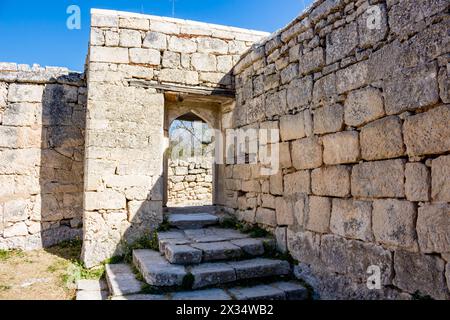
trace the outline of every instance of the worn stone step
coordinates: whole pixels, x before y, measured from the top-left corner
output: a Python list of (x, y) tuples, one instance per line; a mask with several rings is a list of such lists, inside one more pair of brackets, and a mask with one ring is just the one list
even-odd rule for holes
[(192, 265), (198, 264), (201, 262), (208, 262), (226, 260), (234, 260), (246, 256), (260, 256), (265, 252), (264, 243), (267, 240), (261, 239), (257, 239), (245, 238), (247, 239), (242, 239), (227, 241), (199, 243), (193, 243), (180, 239), (169, 239), (161, 240), (160, 243), (161, 252), (164, 252), (166, 258), (171, 264)]
[(193, 288), (196, 289), (211, 286), (231, 283), (238, 280), (269, 277), (287, 275), (290, 273), (290, 266), (287, 261), (256, 258), (258, 259), (245, 260), (237, 262), (225, 262), (203, 263), (197, 266), (190, 267), (190, 272), (194, 279)]
[(255, 258), (255, 259), (239, 261), (231, 262), (227, 263), (234, 268), (236, 272), (236, 276), (237, 280), (275, 276), (287, 275), (290, 274), (291, 270), (289, 263), (287, 261), (281, 260), (261, 258)]
[(202, 261), (208, 262), (212, 261), (236, 259), (242, 257), (243, 253), (242, 249), (238, 246), (235, 245), (230, 242), (224, 241), (226, 242), (199, 243), (193, 244), (192, 243), (192, 247), (199, 250), (203, 253), (203, 257)]
[(194, 278), (193, 287), (194, 289), (221, 284), (232, 282), (236, 280), (236, 273), (233, 267), (226, 263), (205, 263), (200, 265), (192, 267), (190, 272)]
[(306, 300), (308, 297), (308, 292), (306, 288), (298, 282), (292, 281), (282, 281), (269, 284), (246, 287), (235, 287), (224, 289), (215, 288), (211, 289), (196, 290), (170, 293), (162, 295), (142, 294), (137, 294), (125, 296), (112, 297), (111, 300), (139, 300), (143, 301), (166, 300), (191, 300), (195, 301), (208, 300), (289, 300)]
[(232, 288), (228, 290), (235, 300), (304, 300), (308, 299), (308, 290), (304, 286), (297, 282), (293, 281), (282, 281), (264, 285), (259, 285), (245, 288), (239, 287)]
[(143, 283), (137, 279), (131, 267), (127, 264), (110, 264), (105, 267), (106, 274), (106, 278), (110, 293), (111, 296), (120, 296), (138, 293), (140, 293), (142, 290)]
[(164, 245), (164, 250), (165, 256), (168, 261), (173, 264), (179, 264), (183, 265), (198, 264), (202, 261), (202, 254), (203, 256), (202, 250), (193, 247), (188, 245), (180, 245), (171, 243)]
[(211, 214), (205, 213), (193, 213), (191, 214), (173, 214), (169, 215), (168, 220), (169, 224), (174, 227), (181, 229), (199, 229), (203, 228), (207, 226), (216, 224), (219, 220), (217, 216)]
[(164, 287), (170, 287), (181, 286), (184, 278), (187, 274), (184, 266), (171, 264), (158, 252), (151, 250), (142, 249), (133, 251), (133, 262), (147, 283), (153, 286)]
[(207, 290), (190, 291), (173, 293), (171, 299), (174, 300), (190, 300), (194, 301), (211, 300), (222, 300), (220, 301), (228, 300), (232, 300), (232, 298), (225, 290), (221, 289), (205, 289)]

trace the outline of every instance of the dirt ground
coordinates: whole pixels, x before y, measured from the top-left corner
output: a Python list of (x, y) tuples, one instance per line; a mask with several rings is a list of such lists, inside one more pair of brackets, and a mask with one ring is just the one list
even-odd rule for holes
[(44, 250), (38, 250), (29, 252), (13, 251), (0, 251), (0, 300), (73, 300), (75, 296), (75, 283), (78, 277), (80, 279), (83, 272), (78, 260), (80, 252), (80, 244), (67, 244)]

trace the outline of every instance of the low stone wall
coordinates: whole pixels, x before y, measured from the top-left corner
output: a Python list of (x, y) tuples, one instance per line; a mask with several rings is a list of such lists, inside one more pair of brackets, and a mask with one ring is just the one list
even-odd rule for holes
[[(228, 206), (240, 219), (269, 228), (276, 234), (280, 248), (288, 250), (300, 263), (297, 275), (310, 282), (324, 298), (410, 298), (415, 292), (439, 299), (449, 299), (450, 277), (450, 141), (449, 51), (449, 2), (445, 0), (422, 1), (402, 0), (377, 1), (321, 0), (288, 26), (265, 41), (257, 44), (235, 67), (237, 98), (236, 108), (223, 119), (227, 127), (246, 129), (280, 129), (280, 135), (270, 142), (279, 143), (281, 168), (276, 175), (261, 176), (262, 163), (230, 165), (225, 169)], [(375, 275), (379, 266), (381, 273), (381, 290), (370, 290), (366, 283), (370, 275)], [(380, 22), (375, 28), (369, 28), (373, 21)]]
[(0, 249), (35, 249), (50, 246), (64, 240), (72, 239), (76, 237), (81, 238), (82, 232), (83, 196), (84, 144), (86, 91), (82, 74), (69, 73), (67, 69), (61, 68), (20, 65), (0, 62)]
[(211, 160), (200, 158), (195, 158), (184, 161), (182, 160), (169, 160), (168, 180), (168, 206), (175, 205), (184, 205), (188, 206), (193, 205), (208, 205), (212, 204), (212, 184), (213, 180), (212, 163), (212, 158)]

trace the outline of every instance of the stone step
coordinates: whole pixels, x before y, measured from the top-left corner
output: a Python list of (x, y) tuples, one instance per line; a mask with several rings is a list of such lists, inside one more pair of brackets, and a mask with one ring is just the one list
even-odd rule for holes
[(131, 267), (127, 264), (110, 264), (105, 266), (106, 278), (109, 290), (111, 296), (120, 296), (138, 293), (140, 293), (144, 284), (140, 281), (136, 279), (136, 276), (133, 271)]
[(137, 294), (125, 296), (112, 297), (112, 300), (139, 300), (143, 301), (166, 300), (191, 300), (195, 301), (210, 300), (288, 300), (304, 300), (308, 298), (308, 292), (306, 288), (300, 284), (294, 281), (285, 281), (281, 282), (277, 282), (265, 285), (259, 285), (248, 287), (237, 287), (226, 289), (222, 289), (216, 288), (212, 289), (196, 290), (157, 295), (151, 294)]
[(189, 214), (172, 214), (168, 216), (168, 221), (170, 225), (179, 229), (200, 229), (212, 225), (217, 224), (219, 220), (217, 216), (207, 213), (193, 213)]
[(187, 273), (184, 266), (176, 265), (169, 263), (159, 252), (151, 250), (142, 249), (133, 251), (133, 262), (137, 269), (138, 269), (145, 280), (150, 285), (160, 287), (174, 287), (183, 285), (183, 280)]
[(237, 300), (306, 300), (308, 297), (308, 292), (306, 288), (302, 285), (298, 283), (293, 281), (287, 282), (278, 282), (267, 285), (259, 285), (251, 287), (242, 288), (232, 288), (228, 290), (232, 297)]
[(221, 284), (229, 283), (238, 280), (268, 277), (286, 275), (290, 274), (290, 266), (287, 261), (271, 259), (259, 258), (248, 260), (226, 262), (204, 263), (193, 266), (185, 266), (172, 264), (168, 261), (158, 252), (150, 250), (133, 250), (133, 257), (134, 264), (141, 273), (146, 282), (150, 285), (157, 287), (179, 287), (183, 285), (183, 280), (188, 280), (193, 281), (193, 288), (201, 288)]
[(270, 259), (262, 258), (256, 258), (254, 259), (231, 262), (227, 263), (234, 268), (236, 272), (236, 279), (239, 280), (277, 276), (287, 275), (291, 273), (290, 265), (287, 261), (283, 260)]
[(192, 265), (198, 264), (201, 262), (208, 262), (226, 260), (232, 260), (241, 258), (245, 256), (260, 256), (265, 252), (264, 243), (270, 242), (270, 239), (254, 239), (248, 238), (246, 239), (241, 239), (228, 241), (199, 243), (190, 243), (189, 241), (180, 239), (168, 239), (160, 241), (160, 246), (161, 252), (164, 252), (166, 258), (171, 264)]

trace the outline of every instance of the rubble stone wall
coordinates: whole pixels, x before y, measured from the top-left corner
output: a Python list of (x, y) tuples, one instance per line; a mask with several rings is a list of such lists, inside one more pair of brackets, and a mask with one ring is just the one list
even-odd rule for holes
[(168, 205), (180, 205), (180, 204), (189, 206), (196, 205), (208, 205), (212, 204), (213, 173), (212, 166), (212, 159), (208, 159), (204, 157), (182, 160), (173, 160), (169, 159), (168, 186)]
[(62, 241), (82, 237), (84, 144), (85, 124), (86, 89), (83, 74), (71, 73), (65, 68), (30, 66), (11, 63), (0, 63), (0, 249), (36, 249), (50, 246)]
[(162, 209), (164, 194), (163, 157), (166, 141), (164, 137), (164, 115), (165, 99), (163, 86), (233, 88), (233, 83), (230, 71), (242, 53), (265, 34), (258, 32), (189, 21), (113, 11), (93, 10), (91, 14), (91, 32), (87, 74), (88, 82), (85, 194), (83, 260), (87, 266), (93, 266), (112, 256), (123, 254), (124, 245), (150, 233), (157, 228), (163, 219)]
[[(228, 165), (225, 170), (228, 206), (240, 219), (269, 228), (276, 234), (280, 248), (289, 251), (300, 263), (296, 273), (312, 284), (324, 298), (410, 298), (414, 293), (448, 300), (450, 284), (450, 110), (449, 82), (450, 24), (448, 12), (450, 3), (446, 0), (390, 0), (384, 1), (318, 0), (307, 11), (286, 27), (252, 48), (234, 68), (237, 96), (236, 108), (223, 119), (234, 128), (272, 128), (280, 130), (280, 136), (271, 143), (279, 143), (281, 168), (276, 175), (261, 176), (260, 164)], [(370, 275), (376, 274), (372, 265), (381, 269), (381, 290), (369, 290), (366, 283)]]

